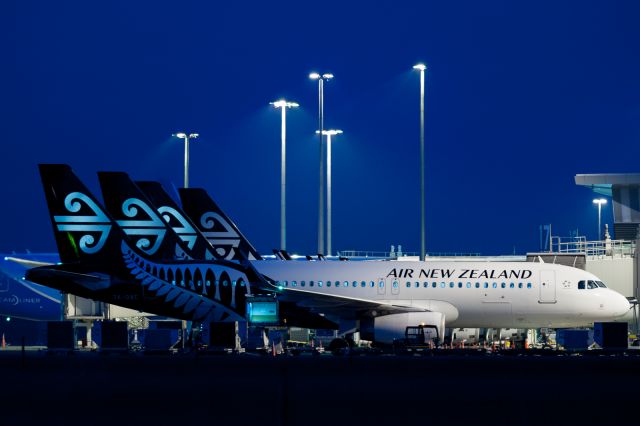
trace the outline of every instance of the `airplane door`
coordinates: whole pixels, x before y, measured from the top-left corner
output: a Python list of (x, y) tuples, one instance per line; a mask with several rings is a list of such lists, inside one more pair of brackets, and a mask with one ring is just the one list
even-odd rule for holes
[(539, 292), (539, 303), (556, 303), (556, 292), (555, 271), (545, 270), (540, 271)]
[(391, 294), (396, 295), (400, 294), (399, 293), (400, 284), (398, 280), (394, 279), (392, 283), (391, 284)]
[(380, 295), (384, 295), (386, 292), (386, 286), (385, 279), (383, 278), (379, 278), (377, 282), (377, 294)]

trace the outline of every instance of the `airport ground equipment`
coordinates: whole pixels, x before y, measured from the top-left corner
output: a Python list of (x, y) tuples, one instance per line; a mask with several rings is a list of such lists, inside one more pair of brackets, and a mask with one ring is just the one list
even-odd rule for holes
[(609, 350), (626, 350), (628, 346), (628, 323), (624, 322), (594, 322), (594, 340), (602, 349)]
[(393, 345), (395, 353), (414, 353), (427, 351), (438, 347), (440, 340), (437, 326), (433, 325), (421, 325), (417, 326), (407, 326), (405, 330), (405, 335), (404, 339), (396, 339)]
[(125, 321), (104, 321), (102, 324), (102, 341), (101, 350), (104, 352), (126, 352), (129, 348), (128, 323)]
[(560, 329), (556, 331), (556, 338), (557, 344), (561, 346), (568, 351), (583, 351), (588, 349), (591, 340), (589, 330), (585, 329)]
[(75, 348), (75, 334), (72, 321), (49, 321), (47, 325), (47, 346), (49, 351), (73, 351)]

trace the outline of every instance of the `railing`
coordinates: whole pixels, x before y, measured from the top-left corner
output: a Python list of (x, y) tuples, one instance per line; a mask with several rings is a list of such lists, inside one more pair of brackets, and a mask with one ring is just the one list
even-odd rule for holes
[[(421, 255), (417, 252), (406, 252), (374, 251), (343, 250), (338, 252), (338, 256), (348, 257), (371, 258), (395, 258), (405, 256), (413, 256), (415, 257)], [(445, 252), (428, 252), (426, 257), (475, 257), (480, 256), (480, 253)]]
[(609, 239), (594, 241), (587, 241), (585, 237), (572, 238), (570, 241), (564, 240), (560, 237), (553, 236), (551, 239), (551, 253), (584, 254), (587, 256), (600, 256), (627, 257), (634, 256), (636, 244), (635, 240), (613, 240)]

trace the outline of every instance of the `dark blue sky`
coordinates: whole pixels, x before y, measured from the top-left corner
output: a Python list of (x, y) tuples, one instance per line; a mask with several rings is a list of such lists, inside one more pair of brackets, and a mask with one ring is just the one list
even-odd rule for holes
[[(318, 144), (316, 137), (317, 87), (307, 76), (310, 71), (331, 71), (337, 76), (325, 90), (326, 126), (345, 130), (334, 144), (334, 249), (386, 250), (390, 244), (402, 244), (405, 250), (419, 250), (419, 77), (410, 67), (420, 60), (428, 64), (426, 106), (427, 250), (496, 254), (522, 253), (538, 248), (538, 224), (551, 223), (561, 236), (576, 228), (594, 238), (597, 219), (592, 192), (574, 185), (575, 173), (636, 172), (640, 149), (640, 2), (465, 2), (273, 2), (47, 1), (11, 0), (0, 5), (0, 34), (3, 46), (0, 86), (0, 196), (1, 250), (53, 250), (54, 243), (36, 165), (41, 162), (67, 162), (97, 192), (96, 170), (128, 171), (134, 178), (181, 182), (183, 145), (169, 136), (180, 129), (202, 134), (192, 147), (191, 185), (206, 188), (262, 252), (279, 245), (279, 115), (267, 103), (284, 95), (302, 106), (288, 115), (288, 249), (315, 254), (317, 234)], [(602, 216), (611, 222), (609, 205)]]

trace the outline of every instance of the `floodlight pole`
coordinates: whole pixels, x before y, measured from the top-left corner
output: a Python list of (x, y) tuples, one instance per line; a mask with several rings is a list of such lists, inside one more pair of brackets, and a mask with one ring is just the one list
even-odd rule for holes
[(286, 250), (286, 108), (294, 108), (300, 106), (294, 102), (288, 102), (284, 100), (269, 103), (277, 108), (281, 108), (281, 186), (281, 209), (280, 244), (281, 250)]
[(184, 144), (185, 148), (184, 153), (184, 188), (188, 188), (189, 184), (189, 143), (190, 139), (195, 139), (199, 137), (199, 134), (193, 133), (187, 134), (182, 132), (171, 135), (184, 140)]
[(420, 200), (421, 208), (421, 243), (420, 260), (424, 262), (426, 255), (426, 246), (425, 211), (425, 163), (424, 132), (424, 104), (425, 82), (425, 74), (426, 66), (423, 64), (418, 64), (412, 68), (420, 70), (420, 186), (421, 202)]

